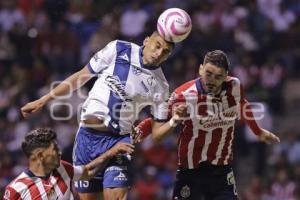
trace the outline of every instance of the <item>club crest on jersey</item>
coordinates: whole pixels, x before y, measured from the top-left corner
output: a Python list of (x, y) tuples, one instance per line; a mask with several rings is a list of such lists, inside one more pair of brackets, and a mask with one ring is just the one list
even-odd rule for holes
[(51, 188), (47, 193), (47, 197), (50, 199), (54, 197), (54, 194), (56, 197), (56, 193), (54, 189), (55, 188)]
[(137, 76), (141, 75), (142, 71), (140, 68), (132, 65), (131, 67), (132, 71), (133, 74)]
[(185, 186), (181, 188), (180, 193), (181, 197), (186, 198), (188, 198), (191, 194), (190, 188), (186, 185)]
[(147, 82), (149, 86), (154, 87), (156, 84), (156, 79), (152, 76), (148, 78), (147, 77)]

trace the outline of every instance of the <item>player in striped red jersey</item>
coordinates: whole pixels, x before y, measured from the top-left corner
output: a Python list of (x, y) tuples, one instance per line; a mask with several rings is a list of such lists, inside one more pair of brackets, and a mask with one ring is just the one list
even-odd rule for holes
[(182, 126), (178, 141), (178, 166), (177, 177), (174, 190), (173, 199), (182, 199), (197, 200), (203, 197), (207, 200), (230, 200), (237, 199), (237, 195), (235, 189), (234, 175), (231, 166), (233, 155), (232, 145), (234, 136), (234, 127), (236, 119), (241, 119), (248, 125), (261, 141), (268, 142), (279, 142), (279, 138), (272, 133), (258, 126), (253, 116), (250, 103), (244, 98), (242, 87), (238, 78), (228, 76), (229, 61), (225, 53), (219, 50), (215, 50), (207, 53), (199, 70), (200, 77), (184, 84), (175, 90), (169, 100), (170, 110), (177, 109), (186, 112), (187, 116), (184, 120), (180, 119), (176, 114), (170, 119), (168, 128), (163, 132), (152, 131), (152, 122), (149, 118), (138, 125), (137, 132), (141, 134), (136, 136), (135, 140), (139, 141), (148, 134), (152, 133), (153, 139), (159, 141), (168, 135), (178, 124), (182, 122)]
[(73, 180), (88, 180), (96, 175), (104, 166), (108, 160), (119, 153), (133, 153), (133, 145), (126, 143), (118, 143), (109, 150), (86, 165), (82, 166), (73, 166), (68, 162), (60, 160), (61, 154), (56, 141), (56, 134), (53, 130), (46, 128), (38, 128), (28, 133), (25, 138), (22, 144), (22, 149), (23, 151), (29, 159), (29, 166), (27, 170), (23, 172), (10, 183), (6, 188), (3, 199), (6, 200), (53, 200), (51, 199), (69, 200), (73, 199), (72, 190), (72, 184)]

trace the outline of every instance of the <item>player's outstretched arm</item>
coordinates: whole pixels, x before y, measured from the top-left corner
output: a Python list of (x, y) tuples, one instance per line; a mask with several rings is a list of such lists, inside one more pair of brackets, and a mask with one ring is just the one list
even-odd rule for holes
[(70, 76), (62, 82), (52, 90), (50, 92), (39, 99), (32, 102), (28, 103), (21, 108), (21, 112), (24, 117), (26, 117), (30, 114), (35, 112), (41, 109), (46, 103), (55, 98), (67, 95), (71, 93), (75, 90), (79, 88), (83, 85), (89, 80), (90, 80), (92, 76), (87, 66), (84, 67), (84, 68)]
[(241, 118), (254, 133), (259, 139), (261, 141), (267, 143), (276, 143), (280, 142), (280, 139), (273, 133), (258, 126), (257, 122), (256, 122), (250, 105), (246, 99), (243, 99), (241, 102)]
[(134, 145), (127, 143), (118, 143), (115, 145), (109, 150), (86, 165), (84, 166), (84, 170), (82, 175), (80, 179), (83, 180), (88, 180), (94, 177), (105, 165), (108, 160), (109, 162), (109, 159), (115, 156), (120, 153), (126, 153), (130, 154), (133, 153), (134, 149)]

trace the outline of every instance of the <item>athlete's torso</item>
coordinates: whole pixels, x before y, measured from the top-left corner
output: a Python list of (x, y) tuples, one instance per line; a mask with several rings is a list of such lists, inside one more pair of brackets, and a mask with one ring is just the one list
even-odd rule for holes
[(162, 71), (160, 67), (152, 68), (148, 68), (142, 64), (141, 55), (142, 47), (131, 43), (117, 40), (110, 43), (105, 48), (94, 55), (89, 64), (90, 71), (98, 75), (98, 78), (90, 92), (88, 97), (83, 105), (82, 110), (81, 119), (83, 120), (92, 115), (104, 120), (105, 125), (115, 132), (121, 134), (126, 134), (131, 132), (133, 123), (138, 119), (138, 114), (146, 105), (153, 105), (152, 114), (159, 119), (166, 119), (167, 115), (166, 109), (162, 107), (166, 106), (165, 101), (168, 97), (168, 93), (169, 87)]
[(184, 122), (184, 126), (180, 135), (178, 145), (179, 165), (185, 168), (194, 168), (201, 162), (207, 161), (214, 165), (227, 165), (232, 159), (232, 145), (235, 121), (239, 116), (240, 109), (241, 91), (239, 79), (232, 77), (228, 77), (224, 83), (220, 94), (216, 96), (204, 92), (200, 79), (193, 80), (179, 87), (175, 92), (177, 96), (177, 102), (184, 101), (188, 106), (188, 111), (190, 114), (190, 118)]

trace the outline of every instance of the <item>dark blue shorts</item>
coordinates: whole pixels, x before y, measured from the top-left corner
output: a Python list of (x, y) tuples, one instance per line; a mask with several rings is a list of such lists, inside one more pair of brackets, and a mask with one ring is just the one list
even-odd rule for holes
[[(121, 135), (114, 135), (113, 133), (101, 132), (92, 129), (80, 127), (78, 131), (75, 140), (73, 152), (73, 165), (84, 165), (88, 163), (93, 160), (119, 142), (125, 142), (130, 143), (130, 135), (119, 136)], [(101, 172), (95, 177), (89, 181), (75, 181), (75, 187), (78, 192), (87, 193), (92, 193), (101, 191), (105, 188), (122, 188), (130, 186), (130, 180), (128, 175), (128, 171), (130, 163), (130, 157), (127, 155), (118, 155), (110, 160)]]
[(177, 170), (176, 179), (175, 185), (173, 193), (173, 200), (236, 200), (238, 199), (236, 191), (236, 188), (234, 176), (232, 168), (229, 166), (214, 166), (207, 163), (203, 163), (196, 169), (181, 169)]

